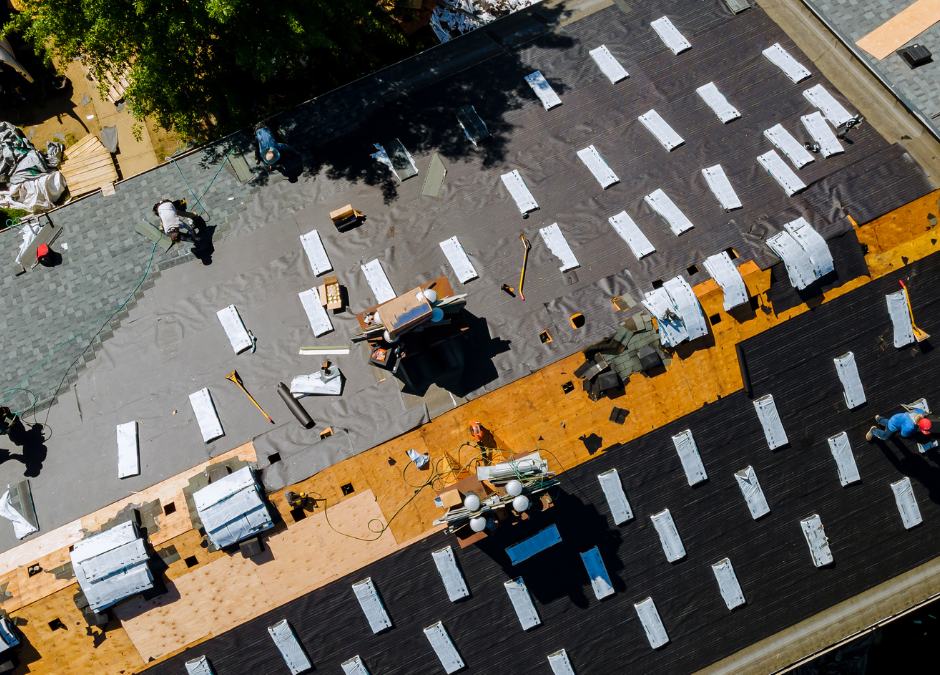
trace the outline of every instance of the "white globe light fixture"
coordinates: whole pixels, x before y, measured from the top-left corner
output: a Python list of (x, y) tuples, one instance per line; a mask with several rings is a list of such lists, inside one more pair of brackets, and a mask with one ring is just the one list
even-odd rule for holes
[(470, 523), (471, 529), (475, 532), (482, 532), (486, 527), (487, 522), (485, 518), (481, 516), (471, 518)]
[(472, 512), (480, 510), (481, 500), (475, 493), (471, 492), (465, 496), (463, 503), (464, 507), (468, 510)]
[(514, 497), (518, 496), (522, 493), (523, 487), (521, 482), (517, 479), (513, 479), (506, 484), (505, 489), (508, 494)]
[(514, 510), (521, 513), (525, 511), (529, 507), (530, 503), (528, 498), (523, 495), (519, 495), (513, 499), (512, 505)]

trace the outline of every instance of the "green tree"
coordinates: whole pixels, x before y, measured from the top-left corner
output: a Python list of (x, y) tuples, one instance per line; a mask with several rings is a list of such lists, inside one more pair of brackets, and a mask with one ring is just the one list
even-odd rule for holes
[(64, 63), (81, 56), (102, 83), (105, 71), (128, 74), (127, 106), (140, 122), (148, 117), (187, 138), (200, 142), (246, 125), (269, 114), (336, 87), (409, 55), (410, 49), (397, 25), (371, 0), (20, 0), (22, 8), (3, 28), (3, 35), (15, 31), (31, 42), (46, 59)]

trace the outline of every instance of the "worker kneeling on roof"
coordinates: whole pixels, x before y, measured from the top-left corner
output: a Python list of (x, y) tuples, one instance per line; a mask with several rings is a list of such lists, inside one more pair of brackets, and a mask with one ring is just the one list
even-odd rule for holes
[(270, 127), (264, 122), (257, 124), (255, 130), (257, 144), (256, 153), (256, 157), (262, 164), (266, 168), (270, 171), (277, 167), (283, 169), (283, 161), (286, 159), (284, 155), (290, 155), (299, 158), (299, 154), (295, 149), (288, 145), (276, 141)]
[(183, 202), (173, 202), (165, 198), (153, 206), (153, 213), (161, 218), (162, 226), (167, 235), (175, 242), (179, 241), (181, 236), (180, 228), (185, 229), (193, 241), (199, 241), (199, 238), (190, 224), (185, 221), (181, 220), (180, 216), (187, 218), (193, 222), (198, 216), (182, 209)]
[[(932, 422), (927, 418), (925, 410), (916, 409), (896, 414), (889, 418), (876, 415), (875, 419), (878, 426), (873, 426), (866, 435), (866, 440), (871, 441), (875, 438), (882, 440), (887, 440), (899, 431), (902, 437), (908, 438), (918, 434), (929, 435), (931, 432)], [(879, 425), (886, 428), (880, 430)]]

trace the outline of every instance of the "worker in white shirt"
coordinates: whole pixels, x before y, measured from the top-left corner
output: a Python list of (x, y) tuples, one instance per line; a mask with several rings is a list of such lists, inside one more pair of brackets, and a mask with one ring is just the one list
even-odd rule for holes
[(193, 240), (198, 242), (199, 238), (196, 234), (191, 224), (180, 218), (180, 216), (188, 219), (193, 222), (198, 216), (182, 209), (180, 202), (173, 202), (167, 199), (164, 199), (153, 206), (153, 213), (161, 218), (162, 226), (167, 235), (175, 242), (179, 241), (181, 236), (180, 228), (183, 228)]

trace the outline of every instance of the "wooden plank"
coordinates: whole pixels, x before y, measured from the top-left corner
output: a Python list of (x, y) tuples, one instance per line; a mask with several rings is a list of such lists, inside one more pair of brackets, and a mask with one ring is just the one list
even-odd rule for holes
[(95, 143), (101, 144), (96, 135), (92, 134), (88, 134), (73, 145), (66, 149), (65, 154), (66, 158), (74, 158), (93, 148)]
[(940, 20), (940, 0), (918, 0), (905, 9), (856, 42), (856, 45), (863, 49), (879, 60), (884, 59), (892, 53), (914, 39)]
[(103, 186), (113, 183), (117, 180), (117, 175), (115, 171), (102, 170), (102, 171), (92, 176), (84, 177), (78, 180), (74, 180), (69, 187), (71, 193), (75, 195), (99, 189)]
[[(97, 627), (90, 628), (75, 605), (73, 597), (77, 589), (77, 585), (61, 590), (40, 601), (12, 614), (12, 618), (23, 618), (28, 622), (18, 627), (24, 634), (27, 647), (19, 653), (20, 671), (36, 675), (57, 675), (61, 673), (94, 673), (104, 675), (117, 675), (140, 671), (145, 665), (127, 634), (118, 624), (112, 623), (107, 631)], [(48, 625), (57, 618), (64, 627), (54, 630)]]
[(98, 139), (94, 134), (89, 134), (84, 137), (73, 145), (66, 149), (65, 153), (65, 157), (78, 157), (87, 151), (93, 150)]
[(87, 145), (81, 154), (67, 156), (65, 160), (61, 163), (65, 165), (71, 164), (76, 165), (80, 165), (82, 162), (92, 158), (106, 154), (110, 155), (109, 151), (102, 144), (98, 143), (97, 145)]
[(73, 182), (98, 184), (104, 179), (111, 178), (112, 182), (117, 179), (116, 168), (112, 165), (104, 164), (104, 165), (92, 167), (73, 176)]
[(77, 159), (68, 160), (62, 164), (60, 171), (65, 175), (74, 175), (80, 172), (94, 167), (108, 164), (113, 166), (113, 160), (110, 153), (106, 149), (102, 152), (91, 153), (82, 156)]
[(400, 546), (389, 531), (375, 542), (366, 542), (344, 536), (338, 532), (368, 537), (368, 523), (375, 519), (385, 522), (371, 491), (365, 491), (330, 509), (330, 525), (322, 513), (308, 517), (289, 528), (271, 535), (266, 542), (268, 560), (262, 566), (255, 560), (226, 555), (193, 572), (167, 583), (169, 593), (148, 602), (137, 596), (116, 606), (115, 611), (144, 661), (180, 648), (209, 634), (218, 634), (272, 609), (343, 575), (398, 550)]

